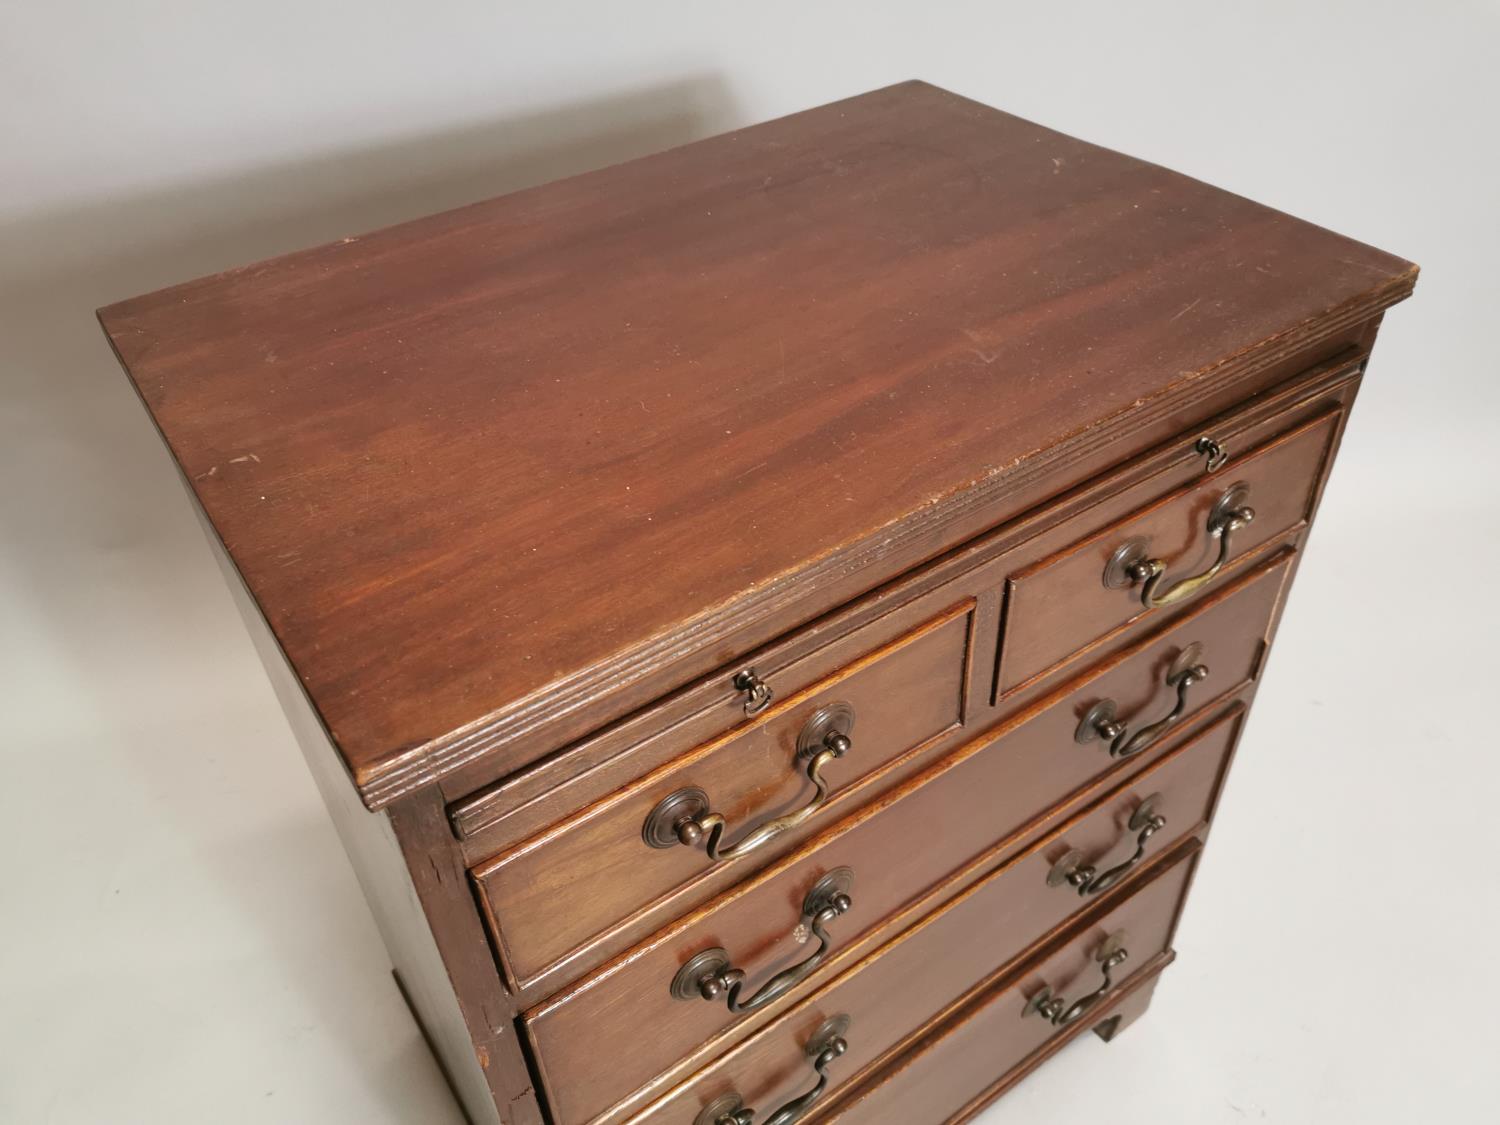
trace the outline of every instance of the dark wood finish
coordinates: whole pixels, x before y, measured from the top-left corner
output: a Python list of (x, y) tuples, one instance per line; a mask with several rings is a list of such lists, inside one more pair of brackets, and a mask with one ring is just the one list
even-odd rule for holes
[[(802, 692), (882, 644), (888, 644), (924, 620), (968, 598), (976, 601), (975, 630), (982, 637), (998, 637), (1002, 590), (1008, 576), (1038, 567), (1041, 560), (1182, 489), (1202, 483), (1204, 459), (1192, 449), (1195, 435), (1175, 433), (1162, 444), (1120, 464), (1067, 495), (989, 533), (748, 656), (735, 666), (756, 666), (784, 698)], [(549, 757), (547, 761), (487, 785), (489, 772), (471, 767), (450, 777), (461, 797), (452, 807), (455, 829), (474, 861), (483, 861), (545, 830), (572, 810), (599, 799), (743, 721), (743, 696), (729, 690), (728, 677), (718, 673)], [(1322, 414), (1348, 408), (1364, 353), (1356, 351), (1313, 367), (1207, 421), (1206, 426), (1236, 454), (1220, 473), (1233, 474), (1242, 454)], [(1096, 659), (1124, 636), (1153, 626), (1146, 615), (1078, 651), (1072, 660), (1008, 693), (998, 712), (988, 711), (973, 691), (966, 705), (968, 725), (975, 730), (1030, 701), (1085, 659)], [(970, 678), (984, 676), (996, 653), (990, 645), (978, 643)]]
[(485, 754), (516, 768), (553, 750), (571, 712), (614, 717), (839, 602), (839, 581), (856, 571), (866, 588), (1023, 510), (1021, 482), (1042, 472), (1071, 485), (1069, 464), (1109, 445), (1114, 458), (1163, 414), (1182, 421), (1223, 388), (1243, 396), (1275, 361), (1377, 314), (1411, 290), (1416, 269), (1399, 259), (1153, 165), (1086, 144), (920, 83), (908, 83), (681, 149), (119, 303), (100, 319), (370, 804), (379, 805)]
[[(792, 695), (816, 682), (812, 669), (827, 677), (865, 654), (875, 640), (890, 643), (952, 604), (969, 598), (977, 603), (972, 634), (981, 641), (971, 652), (970, 684), (965, 727), (920, 748), (882, 769), (837, 786), (825, 812), (834, 819), (894, 786), (951, 749), (968, 732), (994, 726), (995, 718), (1016, 715), (1061, 683), (1056, 674), (1036, 678), (1028, 689), (1011, 693), (998, 707), (988, 707), (987, 680), (995, 652), (983, 642), (999, 635), (999, 593), (1007, 574), (1051, 553), (1060, 535), (1070, 542), (1202, 478), (1202, 459), (1153, 454), (1118, 469), (1060, 508), (1070, 517), (1059, 525), (1046, 510), (1012, 529), (985, 538), (924, 575), (898, 583), (810, 631), (813, 637), (788, 640), (782, 648), (815, 647), (791, 665), (757, 660), (772, 681)], [(737, 700), (730, 716), (720, 701), (699, 712), (683, 700), (670, 701), (562, 756), (533, 775), (509, 780), (455, 806), (455, 824), (481, 823), (465, 847), (482, 872), (500, 855), (556, 833), (556, 824), (540, 820), (547, 809), (566, 815), (588, 791), (604, 794), (606, 804), (631, 786), (629, 768), (676, 756), (694, 744), (694, 731), (719, 734), (743, 709)], [(516, 987), (524, 1003), (532, 1003), (649, 937), (663, 923), (697, 907), (744, 876), (745, 864), (700, 865), (695, 877), (676, 891), (636, 911), (628, 920), (574, 949), (564, 961)], [(1215, 421), (1214, 432), (1244, 452), (1345, 406), (1352, 390), (1347, 363), (1317, 369)], [(1133, 644), (1142, 628), (1156, 624), (1146, 614), (1141, 620), (1086, 648), (1071, 665), (1075, 675), (1081, 659), (1106, 660)], [(821, 818), (766, 851), (758, 862), (783, 854), (829, 821)], [(577, 770), (576, 760), (597, 749), (603, 756), (598, 765)], [(530, 823), (539, 829), (529, 838), (512, 829)], [(1214, 694), (1230, 686), (1217, 676), (1208, 689)], [(631, 745), (631, 733), (639, 731), (644, 740)]]
[[(743, 861), (713, 866), (700, 849), (654, 850), (643, 845), (640, 828), (655, 802), (696, 777), (694, 758), (684, 771), (667, 770), (589, 807), (475, 869), (475, 877), (505, 965), (514, 976), (504, 932), (535, 934), (569, 955), (561, 975), (576, 977), (603, 961), (611, 950), (626, 950), (646, 937), (645, 920), (662, 920), (700, 896), (658, 901), (663, 889), (694, 876), (720, 884), (745, 878), (746, 870), (783, 854), (851, 807), (870, 808), (871, 793), (860, 791), (852, 769), (843, 772), (851, 787), (836, 790), (826, 809), (829, 819)], [(1170, 709), (1172, 693), (1162, 685), (1162, 670), (1188, 642), (1200, 641), (1214, 674), (1194, 698), (1194, 709), (1241, 689), (1254, 678), (1286, 565), (1280, 557), (1250, 571), (1249, 590), (1236, 599), (1244, 573), (1187, 607), (1177, 629), (1120, 650), (1088, 672), (1095, 698), (1116, 698), (1123, 716), (1143, 715), (1148, 722)], [(1112, 765), (1110, 757), (1097, 749), (1070, 755), (1065, 769), (1057, 758), (1058, 747), (1069, 748), (1080, 716), (1071, 696), (1085, 689), (1078, 683), (991, 728), (990, 739), (1018, 724), (1024, 729), (1008, 739), (1005, 770), (984, 821), (989, 831), (976, 845), (988, 844), (1099, 779)], [(938, 669), (915, 683), (902, 682), (894, 697), (919, 718), (931, 710), (910, 705), (913, 690), (931, 693), (940, 708), (952, 706), (951, 682)], [(731, 754), (726, 766), (752, 777), (766, 761), (738, 750), (734, 739), (710, 750)], [(786, 713), (798, 721), (784, 725), (785, 738), (793, 739), (801, 720), (824, 695), (814, 691), (805, 704), (794, 700)], [(806, 780), (775, 803), (762, 799), (749, 802), (755, 808), (781, 810), (806, 799)], [(629, 907), (639, 918), (617, 941), (595, 929), (622, 924)], [(785, 744), (770, 760), (772, 777), (784, 779), (791, 752)], [(989, 739), (969, 743), (949, 764), (975, 752)], [(516, 989), (531, 998), (551, 990), (531, 990), (523, 978)], [(871, 670), (903, 667), (893, 660), (872, 665)], [(501, 903), (509, 905), (515, 922), (507, 926)], [(951, 629), (960, 619), (951, 612), (942, 628)], [(999, 581), (981, 568), (979, 581)], [(777, 716), (767, 716), (767, 728), (775, 730)], [(937, 632), (930, 622), (918, 638)], [(923, 743), (913, 754), (932, 749)]]
[[(1143, 1012), (1171, 952), (1172, 933), (1383, 314), (1415, 284), (1411, 264), (1162, 169), (1057, 134), (920, 83), (908, 83), (657, 156), (123, 302), (100, 312), (106, 331), (176, 459), (374, 911), (411, 1004), (472, 1120), (490, 1125), (683, 1125), (732, 1086), (764, 1114), (812, 1083), (804, 1039), (829, 1014), (856, 1017), (813, 1122), (963, 1121), (1088, 1027), (1112, 1038)], [(700, 847), (648, 848), (640, 832), (653, 805), (684, 785), (704, 788), (735, 839), (812, 795), (791, 757), (800, 728), (820, 705), (855, 704), (854, 748), (827, 771), (832, 791), (817, 814), (752, 854), (711, 864)], [(723, 945), (755, 984), (806, 955), (788, 936), (809, 886), (840, 864), (857, 874), (830, 956), (786, 994), (751, 1014), (668, 996), (671, 977), (696, 951)], [(1233, 482), (1249, 483), (1256, 522), (1236, 533), (1232, 562), (1190, 600), (1146, 611), (1136, 589), (1105, 589), (1103, 565), (1121, 540), (1144, 534), (1174, 580), (1207, 565), (1206, 508)], [(1131, 731), (1166, 714), (1177, 697), (1163, 673), (1192, 641), (1211, 672), (1158, 743), (1123, 762), (1073, 737), (1089, 708), (1108, 697)], [(1064, 1030), (1018, 1014), (1044, 980), (1071, 997), (1090, 988), (1088, 953), (1120, 922), (1134, 933), (1129, 973), (1086, 1019)], [(1125, 880), (1090, 899), (1045, 877), (1070, 848), (1106, 867), (1134, 847), (1122, 824), (1151, 792), (1169, 820)], [(735, 675), (752, 666), (777, 694), (765, 712), (748, 717)], [(1207, 436), (1230, 453), (1214, 472), (1197, 446)]]
[[(846, 865), (854, 871), (853, 908), (828, 927), (844, 950), (885, 926), (901, 910), (962, 870), (1014, 849), (1007, 815), (994, 809), (1008, 779), (1011, 735), (883, 803), (824, 840), (816, 849), (677, 924), (670, 930), (526, 1017), (529, 1031), (549, 1069), (552, 1103), (563, 1121), (586, 1120), (745, 1022), (718, 1003), (676, 1000), (667, 989), (677, 968), (701, 950), (722, 946), (753, 973), (750, 988), (808, 955), (793, 935), (806, 891), (827, 871)], [(1151, 840), (1147, 857), (1170, 850), (1175, 842), (1205, 827), (1237, 732), (1241, 713), (1237, 708), (1158, 758), (1111, 795), (1079, 810), (1077, 802), (1064, 810), (1076, 814), (996, 872), (990, 893), (1007, 897), (1007, 909), (1026, 917), (1028, 931), (1007, 936), (1020, 944), (1008, 949), (999, 936), (990, 950), (994, 963), (1009, 961), (1039, 932), (1050, 932), (1082, 906), (1077, 890), (1048, 886), (1047, 872), (1062, 853), (1080, 849), (1104, 868), (1132, 854), (1135, 837), (1127, 823), (1144, 799), (1153, 796), (1168, 825)], [(822, 981), (847, 960), (837, 957), (809, 985)], [(642, 1025), (655, 1029), (649, 1037), (631, 1033)], [(597, 1066), (601, 1057), (612, 1059), (609, 1069)]]
[[(973, 602), (964, 602), (800, 695), (780, 702), (751, 725), (687, 753), (607, 801), (586, 808), (474, 872), (491, 917), (504, 963), (518, 981), (530, 979), (601, 932), (703, 872), (711, 863), (702, 847), (651, 848), (643, 838), (643, 826), (659, 802), (684, 788), (700, 788), (729, 823), (724, 841), (731, 844), (765, 821), (808, 803), (814, 791), (798, 755), (799, 732), (826, 705), (845, 702), (853, 708), (852, 749), (825, 771), (831, 786), (842, 787), (962, 725)], [(777, 853), (776, 840), (733, 862), (741, 866)]]
[[(1014, 1022), (1008, 1044), (1017, 1060), (1046, 1044), (1057, 1031), (1043, 1019), (1021, 1020), (1024, 999), (1048, 985), (1071, 1000), (1095, 990), (1101, 977), (1092, 954), (1108, 933), (1123, 929), (1129, 933), (1131, 960), (1115, 976), (1121, 984), (1168, 949), (1197, 850), (1195, 839), (1157, 863), (1123, 900), (1118, 896), (1083, 919), (1056, 951), (1044, 950), (1016, 966), (997, 960), (994, 947), (1009, 948), (1024, 934), (1034, 934), (1024, 917), (1009, 913), (1007, 896), (990, 893), (993, 883), (981, 883), (706, 1068), (695, 1077), (649, 1105), (635, 1120), (691, 1123), (700, 1106), (731, 1089), (764, 1113), (810, 1087), (810, 1070), (801, 1050), (809, 1034), (825, 1019), (841, 1014), (850, 1015), (849, 1050), (832, 1071), (834, 1086), (857, 1083), (863, 1069), (873, 1067), (908, 1041), (913, 1030), (938, 1022), (1012, 968), (1023, 968), (1008, 1003)], [(993, 1059), (996, 1072), (1005, 1070), (1006, 1050)], [(599, 1121), (624, 1120), (610, 1115)], [(576, 1125), (564, 1118), (557, 1125)]]

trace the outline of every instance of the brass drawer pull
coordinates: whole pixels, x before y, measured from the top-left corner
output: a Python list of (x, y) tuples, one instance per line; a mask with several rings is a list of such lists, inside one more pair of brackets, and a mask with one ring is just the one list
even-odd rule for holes
[(1092, 705), (1084, 715), (1075, 733), (1075, 740), (1082, 745), (1100, 739), (1107, 741), (1110, 757), (1123, 758), (1137, 754), (1149, 747), (1181, 718), (1187, 709), (1189, 689), (1209, 675), (1209, 667), (1199, 662), (1202, 650), (1201, 643), (1193, 642), (1181, 651), (1171, 664), (1165, 677), (1165, 683), (1177, 691), (1176, 703), (1168, 715), (1130, 734), (1126, 724), (1117, 720), (1117, 705), (1113, 699), (1103, 699)]
[(1111, 556), (1104, 570), (1104, 585), (1109, 588), (1125, 588), (1141, 584), (1141, 603), (1148, 609), (1175, 604), (1191, 597), (1214, 580), (1230, 557), (1232, 533), (1253, 522), (1255, 512), (1248, 506), (1249, 486), (1242, 482), (1232, 486), (1221, 495), (1209, 513), (1206, 528), (1209, 537), (1219, 541), (1218, 557), (1209, 568), (1200, 574), (1180, 580), (1166, 589), (1162, 589), (1167, 564), (1162, 560), (1149, 557), (1147, 540), (1133, 537), (1117, 548)]
[(761, 713), (770, 705), (774, 697), (774, 690), (758, 676), (754, 667), (740, 671), (733, 677), (732, 684), (735, 689), (747, 694), (743, 705), (744, 713), (749, 718)]
[[(817, 1083), (812, 1089), (782, 1106), (764, 1120), (763, 1125), (793, 1125), (802, 1118), (823, 1095), (829, 1084), (827, 1068), (847, 1051), (846, 1034), (851, 1021), (847, 1015), (837, 1015), (822, 1023), (809, 1039), (804, 1050), (817, 1075)], [(695, 1120), (694, 1125), (754, 1125), (756, 1111), (746, 1107), (738, 1094), (731, 1092), (720, 1096), (704, 1107)]]
[(1054, 995), (1050, 987), (1045, 987), (1029, 1000), (1023, 1012), (1023, 1016), (1040, 1015), (1056, 1027), (1066, 1027), (1076, 1022), (1108, 995), (1114, 986), (1113, 971), (1128, 960), (1128, 952), (1124, 946), (1128, 936), (1123, 931), (1118, 931), (1108, 937), (1095, 954), (1095, 959), (1100, 965), (1104, 979), (1099, 988), (1070, 1005), (1062, 997)]
[(685, 963), (675, 976), (671, 986), (672, 997), (680, 1000), (703, 999), (713, 1002), (723, 996), (730, 1012), (738, 1014), (757, 1010), (784, 996), (817, 970), (826, 958), (834, 942), (824, 927), (852, 908), (853, 871), (845, 866), (828, 873), (817, 882), (805, 898), (797, 931), (805, 933), (809, 929), (819, 942), (818, 949), (797, 964), (775, 975), (752, 996), (742, 1001), (740, 995), (746, 976), (744, 970), (734, 967), (727, 951), (722, 948), (705, 949)]
[(709, 797), (700, 787), (681, 788), (658, 803), (646, 819), (642, 837), (653, 848), (669, 848), (676, 845), (693, 846), (706, 839), (706, 852), (715, 863), (738, 858), (805, 822), (822, 808), (829, 795), (829, 785), (822, 775), (824, 769), (852, 749), (851, 733), (854, 723), (854, 710), (848, 703), (838, 702), (821, 707), (805, 724), (797, 739), (796, 761), (806, 761), (806, 775), (816, 788), (813, 798), (801, 808), (760, 825), (731, 846), (721, 844), (727, 823), (722, 815), (712, 812)]
[(1054, 864), (1047, 877), (1047, 885), (1055, 887), (1067, 885), (1074, 887), (1081, 896), (1095, 895), (1111, 888), (1124, 879), (1145, 856), (1149, 840), (1168, 825), (1166, 818), (1155, 811), (1161, 799), (1160, 794), (1153, 794), (1140, 803), (1128, 822), (1129, 831), (1137, 833), (1135, 852), (1130, 858), (1101, 873), (1095, 864), (1084, 862), (1082, 852), (1071, 850)]

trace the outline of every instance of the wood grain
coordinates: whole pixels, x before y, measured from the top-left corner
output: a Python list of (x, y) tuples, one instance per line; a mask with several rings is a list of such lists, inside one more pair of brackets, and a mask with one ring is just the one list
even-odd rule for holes
[[(1140, 456), (1117, 463), (1066, 494), (831, 613), (753, 653), (740, 666), (755, 664), (785, 700), (952, 605), (972, 597), (977, 603), (970, 681), (976, 681), (994, 667), (996, 650), (982, 639), (999, 637), (1000, 596), (1010, 576), (1033, 569), (1091, 535), (1204, 480), (1204, 458), (1193, 448), (1198, 433), (1177, 434)], [(589, 804), (744, 722), (744, 696), (717, 674), (642, 709), (528, 769), (487, 785), (482, 762), (444, 778), (443, 789), (457, 799), (450, 812), (472, 862), (481, 863)], [(1354, 398), (1362, 354), (1308, 369), (1203, 424), (1234, 451), (1249, 451), (1332, 410), (1345, 411)], [(1020, 709), (1076, 672), (1083, 662), (1099, 660), (1155, 622), (1145, 613), (1076, 651), (1072, 658), (1005, 695), (998, 712), (991, 705), (992, 679), (972, 683), (965, 708), (966, 725), (977, 731)], [(1085, 632), (1091, 623), (1081, 617), (1068, 625)]]
[(1413, 287), (1411, 264), (1188, 178), (1075, 140), (920, 83), (909, 83), (623, 165), (173, 288), (102, 309), (101, 321), (369, 803), (377, 806), (485, 754), (515, 769), (557, 749), (550, 731), (586, 707), (598, 722), (614, 717), (841, 601), (855, 572), (867, 589), (1015, 512), (1016, 481), (1094, 452), (1375, 316)]
[[(989, 807), (1004, 790), (1009, 742), (1003, 738), (934, 782), (882, 809), (801, 861), (747, 891), (712, 906), (556, 1002), (527, 1017), (529, 1030), (556, 1084), (551, 1102), (564, 1118), (586, 1118), (658, 1075), (677, 1060), (745, 1020), (728, 1012), (724, 1004), (674, 999), (667, 987), (679, 966), (702, 949), (725, 947), (751, 974), (744, 993), (749, 996), (767, 977), (805, 958), (810, 948), (793, 940), (803, 894), (825, 872), (845, 864), (854, 871), (853, 907), (828, 927), (840, 950), (982, 854), (1008, 825), (989, 821)], [(1205, 827), (1241, 718), (1237, 710), (1208, 726), (1102, 801), (1086, 808), (1014, 859), (990, 880), (993, 894), (1007, 897), (1007, 909), (1026, 917), (1030, 930), (1016, 936), (1017, 948), (991, 947), (995, 964), (1008, 960), (1037, 934), (1051, 931), (1086, 904), (1075, 889), (1048, 886), (1047, 876), (1053, 862), (1070, 849), (1080, 849), (1103, 871), (1134, 853), (1129, 818), (1152, 795), (1168, 824), (1151, 842), (1147, 857), (1169, 851), (1175, 842)], [(630, 1033), (640, 1025), (657, 1029), (650, 1037)], [(828, 976), (823, 973), (808, 982), (813, 988)]]
[(1305, 526), (1340, 420), (1339, 411), (1331, 410), (1252, 450), (1237, 451), (1217, 473), (1201, 475), (1183, 488), (1105, 528), (1092, 530), (1084, 540), (1013, 575), (1008, 583), (1001, 689), (1006, 693), (1072, 658), (1078, 650), (1119, 628), (1162, 609), (1144, 608), (1139, 585), (1108, 589), (1101, 578), (1113, 552), (1132, 538), (1146, 541), (1150, 558), (1167, 561), (1166, 585), (1206, 570), (1216, 556), (1220, 541), (1206, 530), (1210, 511), (1230, 487), (1244, 485), (1255, 519), (1232, 535), (1230, 557), (1217, 583), (1264, 549)]

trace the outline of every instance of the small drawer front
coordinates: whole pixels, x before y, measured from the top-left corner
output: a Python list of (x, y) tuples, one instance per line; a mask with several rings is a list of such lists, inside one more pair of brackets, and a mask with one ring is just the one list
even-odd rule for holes
[[(730, 1012), (726, 994), (705, 998), (703, 985), (732, 964), (748, 974), (735, 999), (752, 1013), (777, 1002), (828, 959), (975, 857), (982, 855), (1017, 817), (995, 814), (1006, 793), (1008, 740), (1002, 738), (748, 890), (710, 907), (660, 941), (635, 953), (570, 996), (528, 1016), (529, 1029), (542, 1057), (560, 1121), (586, 1121), (705, 1043), (743, 1023), (746, 1014)], [(991, 877), (989, 894), (1005, 896), (1005, 943), (998, 937), (990, 949), (991, 966), (1001, 964), (1207, 822), (1238, 730), (1241, 712), (1237, 706), (1146, 767), (1115, 793), (1093, 803)], [(813, 926), (832, 889), (848, 894), (848, 905)], [(653, 1027), (650, 1036), (631, 1036), (629, 1026)], [(601, 1069), (595, 1060), (608, 1055), (612, 1065)]]
[[(706, 1125), (707, 1110), (736, 1100), (755, 1111), (755, 1121), (768, 1120), (777, 1108), (813, 1093), (820, 1061), (828, 1082), (818, 1100), (831, 1100), (865, 1068), (931, 1022), (1004, 968), (995, 949), (1013, 947), (1017, 920), (1007, 892), (986, 881), (977, 886), (781, 1018), (629, 1120), (664, 1125)], [(1019, 1058), (1067, 1031), (1047, 1014), (1026, 1014), (1031, 1001), (1045, 988), (1065, 1002), (1061, 1011), (1081, 1004), (1091, 1011), (1167, 950), (1198, 847), (1193, 839), (1158, 864), (1124, 900), (1080, 920), (1076, 929), (1038, 953), (1034, 960), (1006, 973), (1007, 1004), (1018, 1029), (1006, 1048)], [(809, 1048), (832, 1020), (846, 1048), (832, 1057), (812, 1058)], [(1099, 956), (1124, 951), (1105, 968)], [(996, 1059), (998, 1072), (1007, 1060)]]
[(749, 857), (762, 861), (787, 848), (790, 833), (822, 817), (822, 804), (842, 789), (961, 724), (973, 603), (966, 601), (796, 696), (775, 702), (754, 722), (703, 746), (473, 870), (508, 974), (521, 985), (558, 963), (578, 947), (713, 868)]
[(1160, 608), (1205, 596), (1259, 549), (1301, 527), (1310, 516), (1341, 413), (1332, 409), (1239, 456), (1231, 455), (1223, 467), (1012, 576), (1007, 587), (1006, 620), (997, 685), (1002, 697), (1068, 662), (1091, 645)]

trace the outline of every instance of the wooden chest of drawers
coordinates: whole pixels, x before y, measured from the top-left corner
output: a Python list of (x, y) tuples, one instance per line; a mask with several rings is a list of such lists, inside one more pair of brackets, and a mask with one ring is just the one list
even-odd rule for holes
[(637, 161), (130, 300), (101, 311), (103, 325), (178, 463), (370, 900), (409, 999), (472, 1120), (513, 1123), (934, 1122), (963, 1119), (1086, 1028), (1110, 1038), (1145, 1009), (1157, 981), (1383, 310), (1412, 291), (1411, 264), (1174, 173), (1066, 137), (912, 82)]

